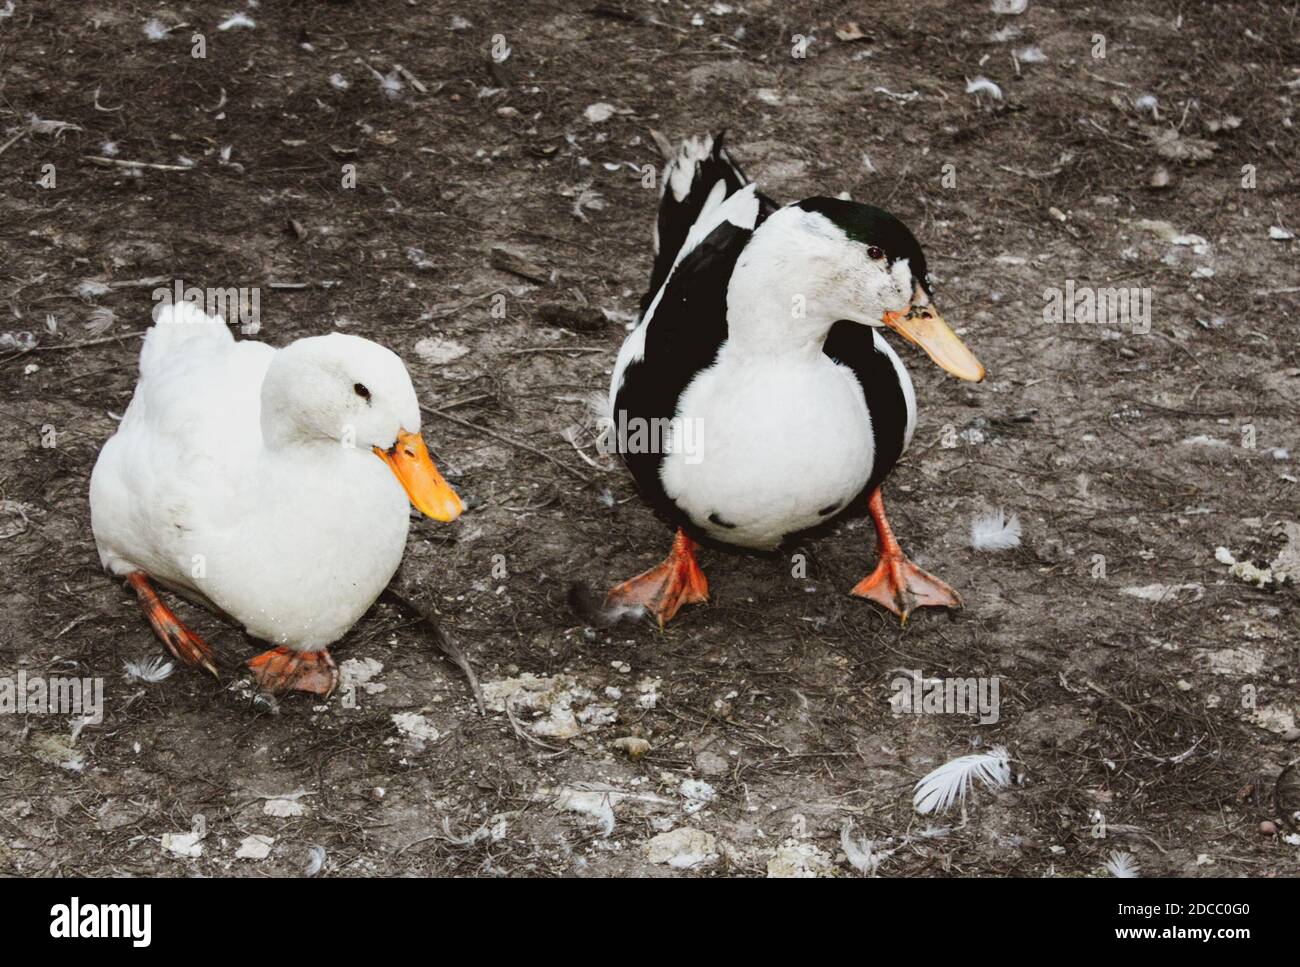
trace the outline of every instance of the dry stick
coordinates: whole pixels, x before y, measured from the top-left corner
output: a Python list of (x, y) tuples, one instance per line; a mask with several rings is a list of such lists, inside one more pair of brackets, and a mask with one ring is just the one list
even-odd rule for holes
[(427, 623), (433, 632), (435, 642), (441, 651), (461, 669), (467, 679), (482, 715), (486, 715), (486, 708), (484, 696), (476, 675), (467, 657), (461, 648), (448, 638), (430, 612), (412, 599), (407, 597), (391, 586), (387, 589), (389, 594)]
[(394, 64), (394, 69), (421, 94), (426, 94), (429, 90), (423, 83), (400, 64)]
[(18, 141), (25, 137), (30, 133), (30, 129), (24, 129), (0, 147), (0, 154), (2, 154), (10, 147)]
[(97, 156), (84, 156), (85, 160), (104, 167), (120, 167), (134, 169), (146, 169), (177, 172), (185, 172), (193, 170), (193, 166), (175, 165), (170, 165), (117, 159)]
[(511, 355), (540, 353), (562, 353), (566, 352), (589, 353), (608, 352), (608, 347), (556, 346), (551, 347), (530, 347), (510, 350), (506, 353)]
[(13, 355), (0, 359), (0, 363), (10, 361), (28, 354), (47, 351), (57, 351), (80, 348), (114, 342), (122, 339), (143, 337), (148, 330), (141, 331), (109, 336), (77, 342), (46, 346), (41, 345), (19, 351)]
[(591, 483), (589, 479), (578, 470), (569, 466), (543, 451), (482, 426), (449, 414), (442, 410), (421, 405), (421, 410), (432, 415), (448, 420), (499, 440), (510, 445), (527, 451), (539, 456), (580, 480), (585, 484)]

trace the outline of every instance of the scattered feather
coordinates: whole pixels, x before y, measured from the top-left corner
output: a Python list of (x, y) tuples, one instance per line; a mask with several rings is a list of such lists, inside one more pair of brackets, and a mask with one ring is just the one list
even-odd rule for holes
[(971, 523), (971, 545), (974, 549), (992, 551), (1011, 549), (1019, 546), (1021, 538), (1021, 526), (1017, 515), (1013, 514), (1008, 518), (1001, 507), (994, 511), (976, 516)]
[(611, 835), (615, 827), (614, 806), (627, 796), (611, 787), (593, 785), (589, 787), (580, 786), (561, 788), (554, 804), (557, 809), (591, 817), (598, 823), (604, 837)]
[(73, 123), (47, 119), (43, 119), (34, 114), (28, 114), (28, 127), (30, 132), (37, 134), (45, 134), (52, 135), (58, 138), (68, 131), (84, 131), (84, 128)]
[(1003, 100), (1003, 95), (1001, 89), (998, 85), (984, 76), (980, 75), (972, 80), (967, 80), (966, 93), (973, 94), (987, 93), (995, 100)]
[(1130, 852), (1112, 851), (1103, 866), (1114, 878), (1139, 878), (1142, 870)]
[(106, 141), (101, 144), (100, 149), (101, 154), (106, 157), (114, 157), (119, 154), (119, 148), (115, 141)]
[(147, 20), (143, 26), (143, 31), (147, 39), (153, 42), (160, 41), (166, 39), (169, 34), (169, 29), (162, 21), (155, 17)]
[(576, 195), (572, 210), (574, 216), (584, 223), (588, 220), (583, 210), (590, 210), (599, 211), (605, 208), (606, 204), (601, 194), (597, 191), (586, 186), (580, 186), (574, 195)]
[(315, 876), (323, 867), (326, 861), (327, 853), (324, 847), (317, 845), (313, 845), (309, 848), (308, 855), (308, 861), (304, 869), (304, 875), (309, 878)]
[(405, 87), (400, 71), (394, 69), (387, 74), (379, 76), (380, 91), (386, 98), (395, 99), (400, 98)]
[(974, 780), (978, 779), (989, 789), (1006, 788), (1011, 782), (1010, 755), (1004, 746), (995, 746), (989, 752), (958, 757), (937, 768), (918, 781), (914, 790), (913, 804), (917, 812), (923, 815), (946, 811), (955, 802), (963, 805)]
[(338, 90), (347, 90), (350, 86), (350, 82), (340, 73), (337, 72), (329, 76), (329, 82), (332, 87)]
[(239, 12), (234, 14), (217, 26), (217, 30), (224, 31), (234, 29), (254, 29), (256, 25), (254, 21), (243, 12)]
[(644, 618), (648, 613), (643, 606), (605, 605), (603, 595), (584, 583), (576, 582), (570, 586), (568, 597), (569, 605), (584, 622), (594, 628), (609, 628), (625, 620), (638, 621)]
[(1020, 50), (1015, 53), (1018, 60), (1024, 63), (1040, 63), (1048, 61), (1047, 55), (1037, 46), (1031, 46)]
[(846, 820), (841, 829), (841, 847), (850, 866), (867, 876), (875, 876), (880, 863), (891, 855), (893, 851), (878, 852), (874, 841), (866, 837), (856, 837), (852, 835), (853, 825), (852, 820)]
[(1268, 234), (1270, 239), (1280, 241), (1292, 240), (1296, 237), (1292, 231), (1280, 226), (1270, 226)]
[(1028, 6), (1028, 0), (992, 0), (991, 9), (993, 13), (1001, 15), (1019, 15), (1024, 13)]
[(100, 306), (94, 309), (85, 325), (85, 329), (92, 335), (99, 335), (111, 328), (115, 321), (115, 313), (110, 308)]
[(76, 288), (76, 293), (80, 298), (89, 300), (107, 293), (111, 291), (111, 287), (101, 280), (87, 279), (78, 284)]
[(153, 655), (145, 658), (125, 661), (124, 666), (125, 674), (128, 680), (137, 681), (148, 684), (161, 682), (170, 677), (174, 670), (174, 663), (165, 661), (159, 656)]

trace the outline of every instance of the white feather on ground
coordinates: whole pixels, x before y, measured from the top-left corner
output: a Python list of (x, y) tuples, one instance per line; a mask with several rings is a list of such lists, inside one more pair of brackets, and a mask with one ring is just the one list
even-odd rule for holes
[(1017, 514), (1012, 514), (1008, 517), (1001, 507), (994, 511), (978, 515), (971, 522), (971, 546), (977, 550), (993, 551), (1010, 549), (1019, 546), (1021, 538), (1021, 527)]
[(852, 820), (846, 820), (841, 829), (841, 847), (850, 866), (867, 876), (875, 876), (880, 863), (892, 855), (893, 850), (879, 852), (874, 841), (866, 837), (854, 837)]
[(1112, 851), (1109, 857), (1103, 866), (1114, 878), (1138, 878), (1141, 874), (1141, 869), (1132, 854), (1121, 851)]
[(240, 12), (234, 14), (217, 26), (217, 30), (226, 31), (232, 29), (254, 29), (256, 25), (254, 21), (244, 13)]
[(136, 660), (128, 660), (123, 663), (127, 679), (147, 683), (156, 683), (168, 679), (174, 670), (174, 664), (170, 662), (164, 662), (160, 656), (151, 656)]
[(956, 802), (963, 804), (974, 780), (978, 779), (989, 789), (1006, 788), (1011, 782), (1010, 755), (1004, 746), (995, 746), (989, 752), (959, 757), (940, 766), (918, 781), (914, 790), (914, 808), (922, 815), (944, 812)]
[(996, 83), (983, 76), (977, 76), (976, 78), (967, 81), (966, 89), (966, 93), (971, 94), (977, 94), (984, 93), (989, 94), (994, 100), (1003, 100), (1003, 95), (1001, 89)]

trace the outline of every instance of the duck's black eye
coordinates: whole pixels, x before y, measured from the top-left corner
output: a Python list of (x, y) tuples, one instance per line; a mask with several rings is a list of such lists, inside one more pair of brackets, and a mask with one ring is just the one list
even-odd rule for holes
[(875, 260), (879, 260), (884, 258), (884, 251), (878, 246), (872, 245), (867, 248), (867, 253), (870, 259)]
[(371, 400), (371, 393), (365, 385), (361, 383), (356, 383), (353, 388), (356, 394), (367, 401)]

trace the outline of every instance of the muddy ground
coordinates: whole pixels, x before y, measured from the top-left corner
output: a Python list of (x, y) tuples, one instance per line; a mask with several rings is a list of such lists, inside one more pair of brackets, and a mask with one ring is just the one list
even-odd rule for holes
[[(1243, 581), (1215, 551), (1284, 572), (1300, 518), (1300, 384), (1296, 100), (1300, 85), (1295, 6), (1270, 2), (1031, 3), (1022, 15), (994, 15), (988, 3), (414, 2), (250, 3), (250, 26), (219, 27), (241, 4), (15, 0), (0, 10), (0, 473), (0, 675), (103, 677), (105, 718), (76, 730), (69, 716), (0, 714), (0, 872), (26, 874), (862, 875), (842, 849), (841, 830), (875, 841), (882, 875), (1098, 876), (1112, 851), (1128, 852), (1146, 875), (1296, 875), (1300, 840), (1277, 813), (1273, 785), (1297, 748), (1298, 585)], [(983, 385), (960, 384), (906, 348), (921, 405), (916, 441), (884, 490), (895, 528), (915, 559), (960, 589), (966, 609), (898, 620), (845, 593), (875, 562), (874, 532), (865, 520), (774, 559), (704, 553), (714, 603), (687, 609), (662, 633), (650, 623), (586, 629), (565, 604), (571, 581), (604, 587), (660, 560), (670, 539), (618, 466), (596, 452), (586, 398), (601, 390), (650, 268), (652, 127), (675, 137), (725, 127), (736, 157), (780, 199), (847, 192), (900, 214), (927, 248), (942, 309), (989, 368)], [(157, 684), (126, 680), (123, 662), (162, 653), (127, 589), (101, 572), (89, 528), (87, 484), (97, 452), (129, 400), (155, 281), (260, 290), (261, 338), (275, 344), (336, 329), (375, 338), (404, 355), (429, 414), (425, 429), (442, 468), (473, 508), (453, 526), (415, 522), (398, 583), (464, 649), (488, 692), (487, 715), (416, 615), (386, 597), (333, 649), (354, 685), (328, 702), (255, 700), (240, 666), (262, 647), (203, 610), (176, 604), (222, 659), (223, 683), (184, 668)], [(913, 812), (912, 784), (942, 761), (1003, 744), (1018, 781), (935, 818)], [(903, 669), (931, 678), (998, 678), (1001, 716), (893, 713), (891, 684)], [(1150, 326), (1045, 322), (1045, 291), (1068, 282), (1150, 289)], [(1024, 537), (1012, 550), (972, 550), (971, 519), (998, 506), (1018, 515)], [(497, 247), (527, 260), (532, 280), (507, 270)], [(979, 75), (1000, 89), (966, 93)]]

